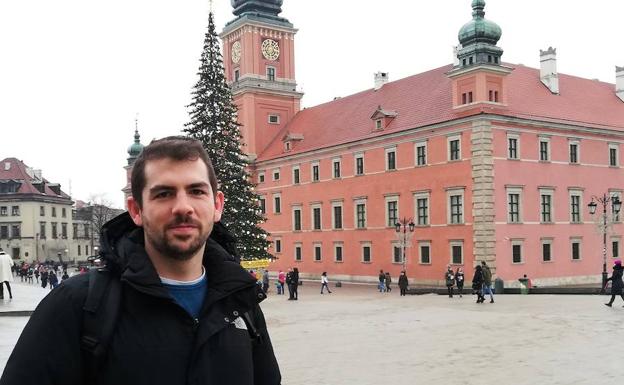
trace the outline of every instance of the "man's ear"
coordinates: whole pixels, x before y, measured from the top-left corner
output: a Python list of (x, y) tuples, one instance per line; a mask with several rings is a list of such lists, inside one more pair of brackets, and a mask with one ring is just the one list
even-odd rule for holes
[(217, 191), (215, 195), (214, 201), (215, 209), (213, 220), (215, 222), (219, 222), (224, 209), (224, 196), (223, 192), (219, 191)]
[(127, 198), (127, 203), (128, 211), (133, 221), (137, 226), (141, 227), (142, 225), (141, 209), (139, 206), (138, 202), (131, 196)]

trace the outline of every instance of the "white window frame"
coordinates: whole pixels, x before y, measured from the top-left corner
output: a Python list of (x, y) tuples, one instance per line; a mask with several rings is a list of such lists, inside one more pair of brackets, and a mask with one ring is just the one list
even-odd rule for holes
[[(427, 144), (428, 142), (429, 141), (425, 140), (423, 141), (419, 141), (414, 143), (414, 163), (415, 167), (423, 167), (428, 165), (428, 148)], [(421, 147), (425, 148), (424, 149), (424, 164), (418, 164), (418, 148), (420, 148)]]
[[(551, 150), (551, 142), (550, 137), (545, 137), (541, 136), (539, 137), (538, 138), (538, 158), (537, 158), (539, 162), (550, 162), (552, 161)], [(541, 157), (541, 143), (547, 143), (547, 159), (543, 160)]]
[[(413, 216), (415, 225), (418, 227), (429, 227), (431, 224), (431, 216), (430, 214), (431, 206), (430, 191), (422, 191), (420, 192), (415, 192), (413, 195), (413, 200), (414, 214)], [(419, 221), (420, 219), (419, 214), (418, 199), (427, 199), (427, 206), (426, 210), (427, 222), (424, 224), (420, 224)]]
[(262, 214), (266, 214), (266, 195), (261, 195), (259, 196), (258, 197), (258, 206), (259, 210)]
[[(275, 125), (279, 125), (281, 120), (279, 114), (268, 114), (267, 117), (267, 123), (270, 124)], [(272, 118), (275, 118), (274, 121), (272, 121)]]
[(390, 216), (388, 205), (391, 201), (396, 203), (396, 219), (398, 223), (398, 221), (400, 217), (399, 196), (398, 194), (393, 194), (385, 197), (385, 202), (384, 206), (385, 210), (385, 221), (386, 227), (390, 228), (395, 226), (396, 222), (391, 224), (389, 224)]
[[(551, 223), (555, 223), (554, 196), (554, 189), (550, 188), (539, 188), (538, 201), (539, 213), (539, 217), (540, 223), (546, 224)], [(543, 219), (542, 200), (542, 195), (546, 195), (550, 196), (550, 221), (546, 223)]]
[[(368, 224), (367, 217), (367, 199), (365, 198), (356, 198), (358, 199), (354, 199), (353, 205), (354, 211), (354, 228), (357, 229), (366, 229)], [(362, 227), (359, 226), (357, 208), (360, 204), (364, 204), (364, 226)]]
[[(466, 205), (465, 198), (465, 188), (451, 188), (446, 191), (447, 224), (452, 225), (457, 225), (464, 224), (466, 220), (465, 217), (465, 209)], [(452, 223), (451, 218), (452, 220), (451, 205), (451, 197), (457, 195), (461, 195), (461, 222), (457, 223)]]
[[(465, 260), (464, 255), (464, 241), (462, 240), (451, 240), (449, 243), (449, 264), (454, 265), (463, 265)], [(458, 245), (461, 249), (461, 260), (459, 263), (453, 262), (453, 247), (454, 247)]]
[[(357, 153), (355, 154), (354, 155), (354, 175), (357, 176), (365, 175), (365, 170), (364, 153)], [(358, 163), (357, 161), (358, 159), (362, 159), (362, 174), (358, 173), (357, 164)]]
[(281, 177), (281, 173), (280, 168), (276, 168), (274, 169), (273, 169), (271, 174), (272, 176), (272, 181), (279, 181)]
[[(579, 164), (581, 163), (580, 159), (581, 153), (580, 155), (581, 151), (580, 141), (577, 139), (569, 139), (568, 142), (568, 162), (571, 164)], [(576, 145), (576, 162), (572, 162), (572, 159), (570, 159), (570, 148), (572, 145)]]
[[(322, 257), (323, 252), (322, 249), (322, 243), (318, 242), (313, 242), (312, 246), (313, 256), (313, 261), (316, 262), (322, 262), (323, 258)], [(318, 257), (317, 259), (317, 250), (319, 250)]]
[[(266, 75), (266, 79), (270, 81), (276, 81), (277, 79), (277, 68), (274, 66), (268, 65), (267, 64), (265, 73)], [(273, 79), (270, 79), (269, 72), (270, 69), (272, 69), (272, 75)]]
[(375, 122), (375, 129), (378, 130), (382, 130), (383, 128), (383, 124), (382, 119), (376, 119)]
[[(315, 161), (311, 163), (310, 170), (311, 174), (310, 175), (310, 180), (313, 182), (320, 182), (321, 178), (320, 177), (320, 163), (319, 161)], [(314, 168), (317, 167), (318, 173), (318, 179), (314, 179)]]
[(274, 240), (274, 249), (276, 254), (281, 254), (282, 252), (283, 247), (282, 242), (282, 238), (280, 237), (276, 237)]
[[(580, 237), (570, 237), (570, 243), (569, 241), (570, 247), (570, 252), (569, 256), (571, 261), (581, 261), (583, 258), (583, 254), (582, 249), (583, 251), (582, 238)], [(578, 243), (579, 245), (579, 258), (574, 260), (573, 256), (573, 243)]]
[[(611, 220), (615, 223), (621, 223), (622, 221), (622, 217), (623, 213), (621, 208), (620, 211), (615, 217), (613, 210), (613, 205), (610, 205), (611, 209)], [(612, 198), (617, 196), (620, 201), (622, 202), (623, 197), (622, 196), (622, 190), (616, 190), (610, 189), (609, 192), (609, 196)]]
[[(432, 252), (431, 241), (418, 241), (418, 242), (419, 264), (424, 265), (432, 265)], [(422, 247), (428, 247), (429, 249), (429, 262), (424, 262), (423, 259), (422, 251)]]
[[(360, 259), (361, 263), (373, 263), (373, 253), (372, 242), (368, 241), (364, 241), (360, 242)], [(365, 261), (364, 258), (364, 251), (365, 247), (368, 247), (369, 251), (369, 261)]]
[[(344, 229), (345, 225), (344, 221), (345, 217), (344, 216), (344, 212), (343, 201), (332, 201), (331, 204), (331, 228), (334, 230), (340, 230)], [(335, 227), (335, 209), (336, 207), (340, 207), (341, 215), (341, 227), (339, 228)]]
[[(461, 140), (461, 134), (456, 134), (447, 137), (447, 160), (448, 162), (452, 162), (461, 161), (462, 159), (462, 153), (461, 149), (462, 145)], [(458, 158), (456, 159), (451, 159), (451, 142), (457, 140), (458, 142)]]
[[(511, 251), (510, 260), (512, 265), (520, 265), (525, 263), (524, 250), (524, 240), (514, 239), (512, 239), (510, 243), (510, 253)], [(520, 261), (518, 262), (514, 262), (513, 257), (514, 259), (513, 252), (513, 247), (516, 246), (520, 246)]]
[[(399, 241), (393, 241), (390, 246), (391, 246), (390, 252), (391, 258), (391, 263), (394, 264), (402, 264), (403, 262), (403, 250)], [(395, 250), (399, 251), (398, 257), (399, 256), (398, 260), (395, 259)], [(406, 253), (407, 255), (407, 251), (406, 249)]]
[[(512, 160), (518, 160), (521, 158), (520, 155), (520, 135), (515, 133), (507, 133), (506, 148), (506, 158)], [(516, 141), (516, 157), (512, 158), (510, 155), (509, 151), (510, 145), (510, 139), (515, 139)]]
[[(332, 159), (332, 178), (335, 179), (341, 179), (342, 177), (342, 167), (341, 158), (339, 157)], [(335, 168), (336, 162), (338, 165), (338, 170), (339, 175), (337, 177), (335, 174)]]
[[(297, 185), (301, 183), (301, 173), (299, 164), (292, 167), (291, 177), (292, 175), (292, 183), (293, 185)], [(295, 170), (297, 170), (299, 177), (299, 181), (296, 181), (295, 174)]]
[[(619, 144), (615, 143), (609, 143), (608, 148), (609, 148), (608, 153), (608, 163), (609, 167), (615, 167), (615, 168), (619, 167), (620, 163), (619, 156)], [(611, 150), (615, 148), (616, 153), (615, 160), (615, 165), (611, 165)]]
[[(303, 231), (303, 219), (302, 212), (303, 214), (303, 209), (302, 205), (297, 204), (299, 205), (293, 205), (291, 206), (292, 230), (294, 232), (298, 232)], [(296, 210), (300, 212), (300, 223), (301, 229), (296, 229), (296, 218), (295, 214)]]
[[(300, 242), (296, 242), (295, 244), (294, 242), (293, 253), (293, 257), (294, 261), (299, 261), (297, 262), (303, 261), (303, 250), (302, 243)], [(297, 252), (298, 248), (300, 252), (299, 258), (298, 259)]]
[[(310, 225), (310, 229), (313, 231), (322, 231), (323, 227), (322, 214), (322, 207), (321, 203), (313, 203), (315, 204), (311, 204), (310, 208), (311, 220)], [(315, 222), (314, 213), (315, 209), (319, 209), (319, 228), (315, 228)]]
[[(554, 240), (555, 239), (546, 237), (540, 239), (540, 251), (541, 257), (540, 259), (541, 263), (553, 263), (554, 261), (554, 255), (553, 248)], [(550, 245), (550, 260), (548, 261), (544, 260), (543, 245), (546, 244)]]
[(258, 173), (258, 183), (261, 184), (259, 183), (264, 183), (266, 180), (265, 176), (265, 172), (263, 171)]
[[(523, 221), (523, 186), (506, 186), (507, 208), (506, 206), (507, 216), (507, 223), (512, 224), (521, 224)], [(512, 221), (512, 218), (510, 208), (511, 199), (510, 194), (518, 194), (518, 221)]]
[[(273, 195), (272, 193), (273, 213), (274, 214), (281, 214), (282, 210), (283, 203), (281, 197), (281, 193), (274, 193)], [(277, 211), (276, 198), (279, 198), (279, 211)]]
[[(608, 251), (607, 255), (611, 255), (612, 258), (620, 258), (622, 251), (621, 246), (622, 244), (620, 235), (614, 235), (610, 237), (610, 243), (609, 241)], [(614, 241), (618, 243), (618, 255), (616, 256), (613, 255), (613, 245)]]
[[(396, 145), (391, 147), (385, 148), (385, 171), (394, 171), (398, 170), (398, 158), (397, 149)], [(389, 166), (389, 155), (390, 153), (394, 153), (394, 168), (390, 169)]]
[[(568, 205), (569, 219), (569, 223), (574, 224), (578, 223), (581, 224), (583, 223), (583, 211), (584, 205), (583, 194), (583, 190), (577, 189), (573, 189), (569, 189)], [(572, 202), (572, 196), (579, 196), (579, 221), (573, 221)]]
[[(344, 261), (344, 242), (340, 241), (333, 243), (334, 255), (334, 262), (337, 263), (343, 263)], [(342, 259), (338, 260), (338, 256), (337, 249), (340, 248), (341, 250), (341, 258)]]

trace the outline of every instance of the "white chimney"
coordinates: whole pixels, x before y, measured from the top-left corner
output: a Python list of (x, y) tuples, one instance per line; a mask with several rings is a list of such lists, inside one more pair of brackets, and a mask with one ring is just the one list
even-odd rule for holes
[(454, 67), (458, 67), (460, 64), (460, 62), (458, 56), (458, 51), (462, 49), (462, 45), (460, 44), (458, 45), (453, 47), (453, 63)]
[(557, 70), (556, 65), (556, 48), (549, 47), (546, 51), (540, 50), (540, 62), (541, 66), (540, 71), (540, 79), (543, 84), (554, 94), (559, 94), (559, 87)]
[(615, 88), (616, 94), (623, 102), (624, 100), (624, 67), (620, 67), (616, 66), (616, 83)]
[(374, 90), (378, 90), (385, 84), (389, 82), (389, 73), (385, 72), (378, 72), (374, 74)]

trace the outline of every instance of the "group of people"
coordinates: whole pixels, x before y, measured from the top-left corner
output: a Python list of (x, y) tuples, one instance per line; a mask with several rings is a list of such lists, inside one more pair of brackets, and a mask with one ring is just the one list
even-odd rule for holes
[[(281, 270), (279, 270), (275, 284), (277, 293), (277, 295), (286, 295), (286, 287), (288, 288), (289, 296), (288, 300), (298, 300), (298, 287), (300, 283), (299, 278), (299, 271), (297, 267), (293, 268), (289, 268), (288, 273), (286, 273)], [(264, 273), (262, 279), (262, 287), (265, 293), (268, 293), (270, 285), (269, 280), (269, 274), (268, 270), (264, 270)]]
[[(492, 274), (489, 267), (485, 261), (483, 261), (475, 267), (474, 275), (472, 281), (472, 293), (478, 296), (476, 303), (483, 303), (485, 300), (485, 295), (489, 293), (490, 299), (490, 303), (494, 303), (494, 297), (492, 289)], [(454, 294), (454, 287), (457, 287), (459, 296), (462, 297), (465, 277), (462, 267), (458, 267), (455, 273), (452, 269), (451, 265), (447, 265), (447, 270), (444, 275), (444, 279), (447, 287), (449, 297), (452, 298)]]
[(392, 290), (391, 286), (392, 280), (391, 276), (389, 272), (385, 272), (385, 274), (383, 270), (380, 270), (378, 277), (379, 282), (378, 284), (378, 288), (379, 292), (391, 292)]
[[(50, 290), (56, 288), (63, 281), (69, 278), (67, 263), (61, 264), (50, 261), (40, 263), (38, 262), (31, 264), (23, 261), (19, 264), (14, 264), (12, 268), (13, 273), (16, 277), (20, 277), (21, 281), (32, 284), (40, 284), (42, 288), (46, 288), (49, 286)], [(61, 277), (59, 280), (59, 274)]]

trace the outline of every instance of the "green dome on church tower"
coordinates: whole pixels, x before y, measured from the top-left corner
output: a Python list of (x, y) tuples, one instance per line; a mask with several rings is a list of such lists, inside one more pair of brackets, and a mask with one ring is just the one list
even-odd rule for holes
[(460, 30), (458, 36), (460, 42), (464, 47), (470, 44), (481, 42), (487, 44), (496, 45), (502, 34), (501, 28), (495, 23), (484, 18), (485, 12), (484, 13), (485, 0), (473, 0), (472, 5), (473, 11), (472, 15), (474, 19), (465, 24)]
[(137, 130), (136, 128), (134, 138), (134, 143), (129, 146), (127, 151), (129, 155), (128, 159), (129, 163), (138, 157), (142, 151), (144, 147), (140, 142), (140, 136), (138, 132), (138, 128)]

